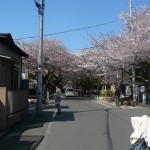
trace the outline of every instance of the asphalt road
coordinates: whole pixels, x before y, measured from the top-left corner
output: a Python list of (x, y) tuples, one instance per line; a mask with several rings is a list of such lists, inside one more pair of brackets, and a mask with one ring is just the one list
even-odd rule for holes
[(42, 141), (36, 149), (41, 150), (129, 150), (130, 146), (130, 136), (133, 131), (131, 124), (131, 117), (136, 116), (149, 115), (150, 113), (149, 108), (140, 108), (136, 107), (132, 108), (121, 108), (114, 105), (110, 103), (103, 103), (93, 99), (87, 98), (81, 99), (83, 98), (74, 98), (70, 97), (65, 99), (61, 101), (62, 110), (63, 114), (59, 114), (54, 113), (52, 117), (53, 117), (52, 121), (49, 124)]

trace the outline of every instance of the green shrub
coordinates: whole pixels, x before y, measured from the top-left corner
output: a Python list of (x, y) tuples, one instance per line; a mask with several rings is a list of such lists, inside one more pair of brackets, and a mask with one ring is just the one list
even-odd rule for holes
[(107, 90), (106, 92), (105, 90), (106, 97), (111, 97), (112, 95), (112, 94), (111, 90)]
[(112, 95), (112, 94), (111, 90), (108, 90), (104, 91), (106, 90), (101, 90), (100, 95), (101, 96), (111, 97)]

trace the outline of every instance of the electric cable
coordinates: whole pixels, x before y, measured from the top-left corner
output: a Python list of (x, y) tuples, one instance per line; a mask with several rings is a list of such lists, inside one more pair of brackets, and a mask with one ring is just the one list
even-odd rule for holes
[[(114, 21), (109, 22), (96, 25), (84, 27), (82, 28), (71, 29), (69, 30), (63, 31), (52, 33), (46, 34), (42, 36), (50, 36), (60, 34), (64, 34), (65, 33), (78, 31), (88, 29), (97, 27), (106, 25), (118, 22), (118, 20), (114, 20)], [(27, 39), (36, 38), (40, 36), (30, 36), (32, 37), (27, 37), (15, 39), (16, 40), (20, 40)]]

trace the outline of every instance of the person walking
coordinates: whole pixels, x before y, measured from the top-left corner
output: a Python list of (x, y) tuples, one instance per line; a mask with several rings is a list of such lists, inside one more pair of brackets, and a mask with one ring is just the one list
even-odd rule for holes
[(55, 100), (55, 105), (57, 110), (57, 114), (62, 114), (61, 108), (60, 105), (61, 97), (61, 93), (62, 93), (60, 88), (58, 84), (56, 87)]

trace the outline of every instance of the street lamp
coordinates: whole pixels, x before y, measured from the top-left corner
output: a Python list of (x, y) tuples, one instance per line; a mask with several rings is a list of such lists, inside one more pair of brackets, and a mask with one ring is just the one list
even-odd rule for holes
[(43, 96), (42, 91), (42, 78), (43, 62), (43, 22), (44, 8), (45, 4), (44, 6), (44, 0), (40, 0), (40, 2), (38, 2), (35, 0), (36, 7), (38, 8), (39, 18), (39, 45), (38, 58), (37, 79), (37, 100), (36, 113), (39, 117), (42, 113), (42, 94)]

